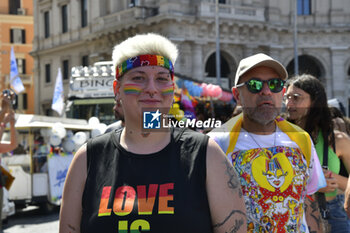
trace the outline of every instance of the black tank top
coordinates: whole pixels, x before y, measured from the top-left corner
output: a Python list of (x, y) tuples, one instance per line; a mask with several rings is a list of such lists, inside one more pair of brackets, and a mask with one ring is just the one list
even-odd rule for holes
[(171, 141), (167, 146), (158, 152), (145, 155), (128, 152), (119, 144), (121, 130), (111, 132), (90, 140), (87, 144), (87, 177), (82, 200), (82, 206), (81, 233), (95, 233), (99, 232), (128, 233), (148, 232), (167, 233), (203, 233), (212, 232), (211, 218), (206, 189), (206, 150), (208, 142), (208, 136), (189, 130), (183, 129), (172, 129), (171, 134)]

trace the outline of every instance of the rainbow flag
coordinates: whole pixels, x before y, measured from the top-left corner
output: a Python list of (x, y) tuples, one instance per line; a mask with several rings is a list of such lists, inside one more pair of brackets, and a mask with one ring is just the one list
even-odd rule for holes
[(189, 110), (195, 112), (194, 109), (194, 108), (198, 103), (198, 102), (195, 98), (191, 96), (186, 88), (184, 88), (182, 89), (181, 98), (181, 102), (185, 109), (185, 110)]

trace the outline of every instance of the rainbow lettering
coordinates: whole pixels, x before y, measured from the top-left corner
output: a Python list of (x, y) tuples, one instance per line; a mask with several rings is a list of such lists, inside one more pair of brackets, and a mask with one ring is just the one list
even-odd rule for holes
[(105, 186), (102, 191), (102, 193), (100, 203), (99, 211), (98, 216), (110, 216), (111, 214), (111, 209), (109, 209), (107, 208), (110, 195), (111, 190), (111, 186)]
[[(140, 185), (136, 186), (136, 189), (131, 186), (121, 186), (116, 189), (114, 196), (110, 195), (112, 187), (108, 186), (103, 187), (99, 206), (98, 217), (106, 217), (111, 216), (112, 212), (117, 216), (124, 217), (128, 215), (133, 211), (139, 215), (166, 214), (174, 214), (174, 207), (169, 206), (169, 201), (174, 201), (174, 197), (173, 194), (169, 194), (169, 191), (174, 190), (174, 183), (166, 183), (158, 185), (159, 184)], [(137, 219), (129, 223), (128, 220), (118, 220), (118, 233), (140, 233), (140, 230), (145, 231), (150, 231), (151, 227), (148, 221), (141, 219)], [(158, 213), (154, 208), (157, 195), (158, 195)], [(114, 198), (112, 208), (108, 208), (110, 198)]]
[(130, 233), (140, 233), (139, 229), (140, 230), (144, 231), (148, 231), (150, 230), (150, 226), (149, 222), (145, 221), (147, 220), (138, 219), (138, 220), (133, 221), (130, 226)]
[(118, 222), (118, 233), (128, 233), (128, 221), (124, 220), (122, 220)]
[(146, 186), (144, 185), (137, 186), (138, 203), (139, 211), (138, 210), (139, 215), (151, 215), (152, 213), (153, 208), (155, 200), (156, 194), (157, 194), (158, 184), (150, 184), (149, 187), (148, 195), (147, 197), (146, 190)]
[(174, 208), (168, 206), (168, 201), (174, 200), (173, 195), (169, 195), (168, 192), (169, 190), (174, 189), (174, 183), (166, 183), (168, 184), (164, 184), (160, 185), (159, 192), (159, 209), (158, 213), (161, 214), (174, 214)]
[(113, 210), (116, 215), (120, 216), (124, 216), (130, 214), (133, 208), (135, 200), (136, 193), (133, 187), (129, 186), (120, 186), (116, 191), (116, 192), (113, 205)]

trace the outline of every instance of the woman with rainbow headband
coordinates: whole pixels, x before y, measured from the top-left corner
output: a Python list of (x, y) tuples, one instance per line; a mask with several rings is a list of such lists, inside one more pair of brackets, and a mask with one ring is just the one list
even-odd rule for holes
[(79, 232), (83, 233), (94, 232), (152, 232), (167, 233), (246, 232), (246, 219), (244, 202), (237, 176), (227, 159), (216, 143), (207, 136), (187, 129), (172, 128), (147, 130), (143, 129), (143, 116), (150, 113), (149, 123), (157, 123), (161, 114), (167, 114), (173, 102), (174, 88), (174, 65), (178, 52), (176, 46), (165, 37), (155, 34), (135, 35), (114, 47), (113, 60), (116, 71), (116, 79), (113, 86), (117, 101), (121, 101), (125, 119), (125, 127), (90, 140), (78, 150), (69, 169), (64, 189), (60, 215), (60, 233)]

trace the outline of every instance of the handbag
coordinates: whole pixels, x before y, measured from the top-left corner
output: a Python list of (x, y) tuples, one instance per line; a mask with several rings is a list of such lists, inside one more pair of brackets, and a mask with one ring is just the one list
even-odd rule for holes
[(15, 177), (11, 175), (9, 171), (8, 171), (3, 167), (0, 165), (1, 173), (1, 185), (7, 189), (8, 190), (9, 190), (15, 178)]
[[(331, 226), (328, 222), (329, 216), (329, 211), (327, 207), (327, 203), (326, 198), (324, 193), (318, 192), (316, 194), (316, 198), (319, 206), (321, 217), (321, 222), (323, 230), (323, 232), (331, 232)], [(324, 140), (323, 149), (323, 159), (322, 168), (328, 170), (328, 140), (327, 136), (323, 135)], [(334, 153), (335, 151), (335, 146), (334, 135), (333, 133), (333, 137), (332, 145), (333, 143)]]

